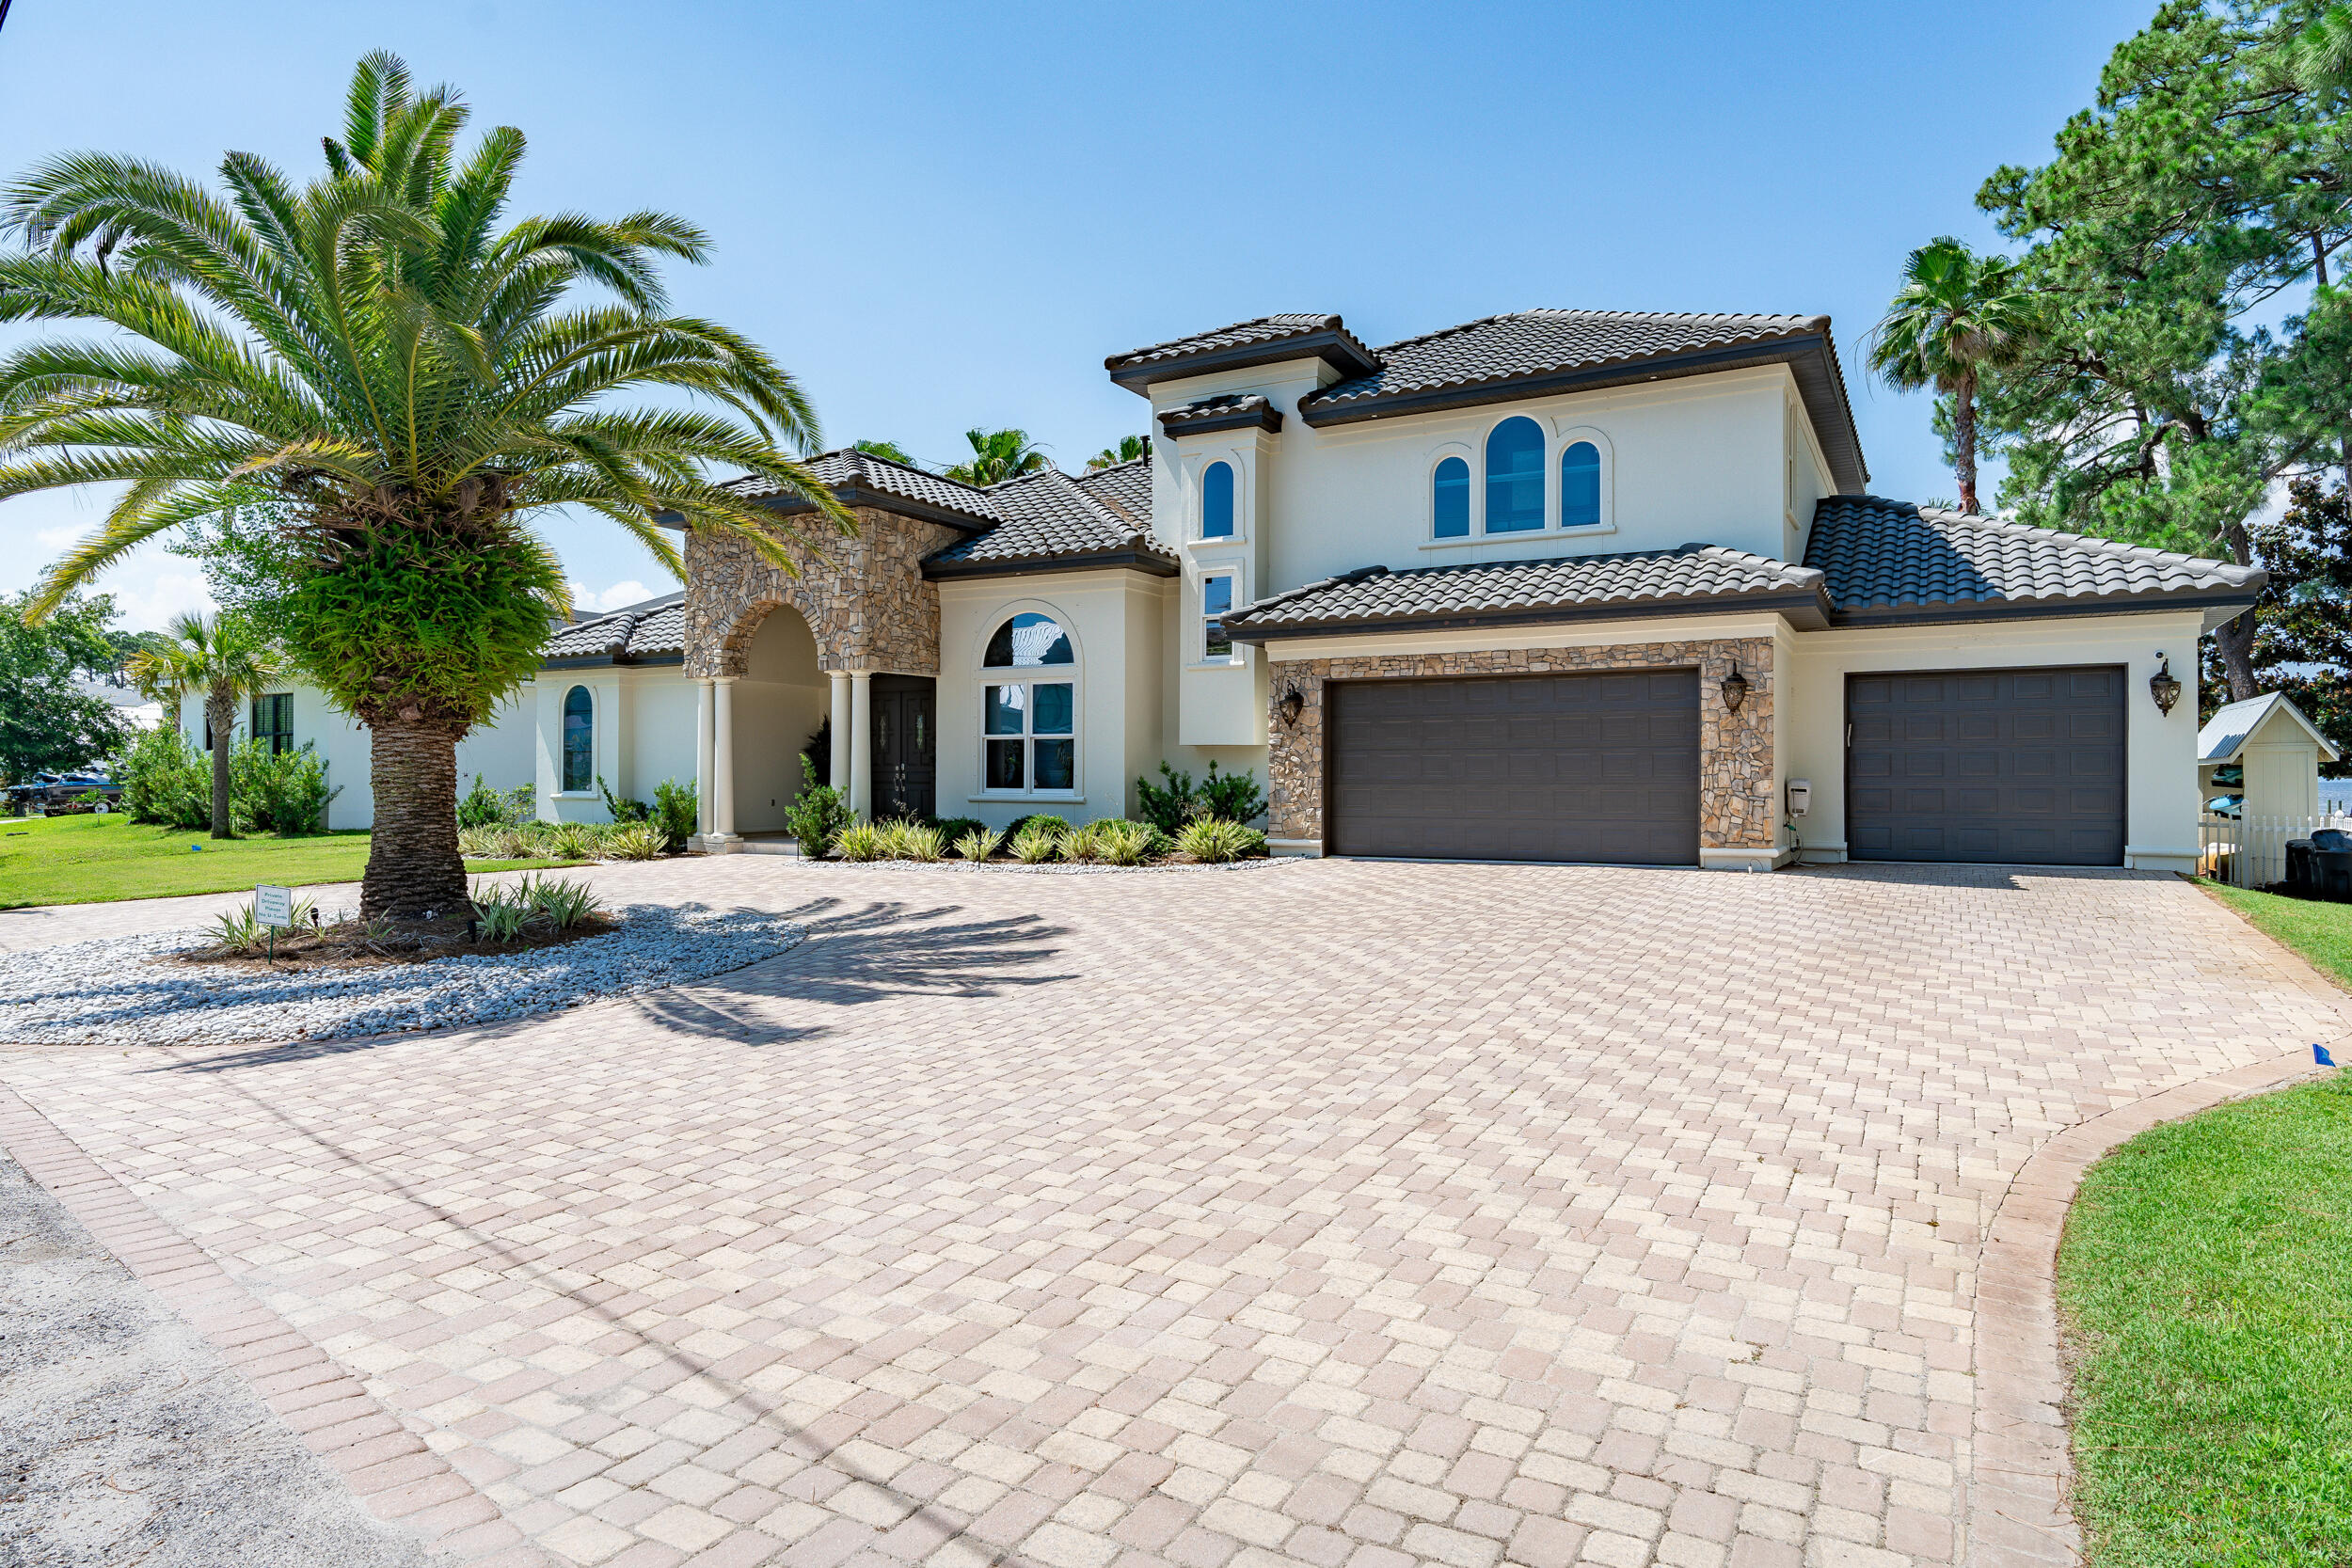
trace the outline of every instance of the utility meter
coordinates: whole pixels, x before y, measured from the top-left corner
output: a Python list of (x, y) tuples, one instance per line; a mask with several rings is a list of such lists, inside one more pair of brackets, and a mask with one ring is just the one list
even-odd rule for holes
[(1809, 812), (1810, 791), (1809, 780), (1792, 779), (1788, 782), (1787, 788), (1788, 816), (1802, 819)]

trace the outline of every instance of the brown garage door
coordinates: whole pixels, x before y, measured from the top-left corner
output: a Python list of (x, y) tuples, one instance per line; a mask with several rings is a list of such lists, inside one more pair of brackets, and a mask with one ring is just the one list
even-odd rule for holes
[(1689, 670), (1456, 679), (1395, 679), (1336, 684), (1327, 689), (1331, 741), (1329, 844), (1335, 853), (1430, 858), (1692, 864), (1698, 859), (1698, 764), (1697, 673)]
[(1848, 679), (1849, 756), (1849, 855), (1859, 860), (2114, 865), (2122, 863), (2124, 840), (2124, 671), (2119, 667), (2051, 668), (1850, 675)]

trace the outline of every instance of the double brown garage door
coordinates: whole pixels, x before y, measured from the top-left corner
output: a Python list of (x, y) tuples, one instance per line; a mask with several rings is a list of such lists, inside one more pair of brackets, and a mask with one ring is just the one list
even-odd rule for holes
[(1699, 860), (1699, 730), (1695, 670), (1447, 679), (1395, 679), (1334, 684), (1327, 689), (1329, 757), (1327, 844), (1334, 853), (1373, 856), (1691, 865)]
[(1848, 682), (1848, 833), (1850, 857), (1858, 860), (2117, 865), (2122, 862), (2125, 833), (2125, 673), (2120, 667), (2091, 666), (1850, 675)]

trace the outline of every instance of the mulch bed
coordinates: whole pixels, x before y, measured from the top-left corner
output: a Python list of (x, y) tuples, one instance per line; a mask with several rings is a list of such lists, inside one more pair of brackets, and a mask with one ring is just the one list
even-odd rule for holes
[(498, 943), (478, 939), (466, 920), (447, 920), (367, 924), (357, 921), (284, 929), (277, 934), (274, 953), (213, 946), (166, 955), (158, 961), (183, 965), (220, 966), (256, 973), (301, 973), (414, 964), (462, 956), (501, 956), (560, 946), (607, 934), (619, 926), (616, 917), (599, 912), (565, 931), (532, 926), (517, 940)]

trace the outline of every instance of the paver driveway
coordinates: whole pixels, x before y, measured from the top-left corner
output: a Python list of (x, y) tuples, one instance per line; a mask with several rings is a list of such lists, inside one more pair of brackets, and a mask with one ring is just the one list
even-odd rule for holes
[(333, 1047), (0, 1054), (0, 1080), (344, 1367), (547, 1553), (570, 1563), (1934, 1563), (1958, 1554), (1972, 1414), (1972, 1272), (1981, 1231), (2017, 1165), (2056, 1129), (2157, 1089), (2344, 1031), (2344, 1008), (2266, 942), (2172, 878), (1913, 867), (1745, 876), (1665, 871), (1322, 863), (1225, 873), (1091, 878), (828, 867), (749, 858), (609, 872), (607, 888), (803, 910), (816, 935), (790, 956), (707, 985), (532, 1022)]

